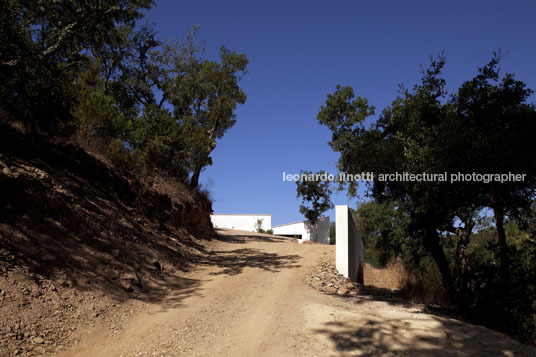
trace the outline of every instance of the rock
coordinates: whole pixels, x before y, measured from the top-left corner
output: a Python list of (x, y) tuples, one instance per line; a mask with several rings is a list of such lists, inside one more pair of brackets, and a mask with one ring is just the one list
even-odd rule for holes
[(20, 283), (24, 282), (28, 280), (28, 278), (25, 273), (18, 271), (14, 271), (12, 277), (13, 279)]
[(337, 292), (337, 289), (336, 288), (332, 286), (329, 286), (325, 288), (325, 290), (328, 294), (329, 293), (333, 294)]
[(43, 344), (45, 342), (43, 338), (41, 337), (37, 337), (33, 339), (33, 343), (38, 344)]
[(111, 252), (114, 257), (118, 258), (119, 256), (119, 250), (117, 249), (113, 249)]
[(321, 287), (321, 286), (325, 284), (323, 282), (319, 280), (317, 281), (318, 280), (313, 280), (310, 284), (314, 287)]
[(71, 278), (65, 277), (59, 277), (57, 281), (58, 284), (64, 287), (72, 287), (76, 284), (74, 282)]
[(343, 295), (348, 293), (348, 289), (347, 289), (344, 287), (340, 287), (337, 292), (339, 295)]

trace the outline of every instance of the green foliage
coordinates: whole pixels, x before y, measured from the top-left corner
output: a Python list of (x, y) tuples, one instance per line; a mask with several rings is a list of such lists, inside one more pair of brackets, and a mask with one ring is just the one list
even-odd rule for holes
[(408, 214), (403, 208), (399, 207), (393, 202), (387, 202), (379, 203), (375, 201), (368, 201), (359, 205), (357, 211), (353, 211), (353, 215), (359, 232), (364, 242), (367, 261), (373, 265), (379, 267), (385, 267), (388, 262), (401, 256), (405, 258), (404, 261), (413, 261), (419, 246), (412, 240), (407, 237), (409, 218)]
[[(325, 106), (322, 106), (317, 116), (319, 122), (327, 126), (332, 132), (331, 148), (340, 153), (338, 165), (339, 171), (354, 174), (373, 171), (376, 175), (395, 172), (436, 173), (445, 171), (433, 153), (442, 153), (442, 141), (439, 125), (446, 112), (446, 108), (441, 104), (445, 83), (439, 76), (445, 60), (432, 60), (430, 68), (423, 72), (421, 83), (415, 86), (412, 91), (402, 90), (400, 96), (393, 101), (391, 107), (385, 109), (375, 124), (366, 130), (364, 123), (365, 119), (374, 114), (374, 108), (369, 105), (366, 99), (355, 98), (352, 88), (337, 86), (336, 91), (327, 98)], [(403, 202), (409, 215), (408, 235), (422, 243), (436, 261), (443, 277), (447, 290), (454, 292), (454, 283), (444, 253), (441, 248), (439, 230), (443, 227), (451, 224), (455, 211), (451, 204), (460, 198), (459, 193), (447, 183), (438, 182), (381, 181), (376, 179), (371, 188), (371, 195), (379, 201)], [(357, 183), (352, 181), (349, 185), (349, 193), (355, 196)]]
[(273, 235), (273, 230), (272, 229), (268, 229), (267, 231), (266, 229), (266, 233), (272, 235)]
[(504, 216), (519, 217), (530, 211), (536, 187), (536, 176), (532, 175), (536, 170), (536, 165), (533, 159), (534, 148), (531, 142), (536, 132), (536, 110), (533, 104), (526, 103), (527, 99), (533, 94), (533, 90), (527, 88), (524, 82), (515, 79), (513, 74), (506, 74), (501, 80), (498, 67), (501, 57), (500, 53), (495, 55), (487, 65), (479, 69), (477, 75), (469, 81), (464, 82), (452, 100), (455, 113), (454, 120), (450, 121), (450, 133), (455, 136), (451, 139), (454, 157), (460, 156), (457, 165), (461, 170), (478, 172), (529, 173), (524, 181), (499, 183), (495, 182), (476, 184), (471, 193), (476, 206), (487, 206), (494, 210), (496, 227), (499, 241), (498, 250), (501, 274), (504, 282), (509, 279), (506, 235), (504, 231)]
[(315, 174), (309, 171), (300, 171), (300, 175), (307, 175), (307, 179), (298, 181), (296, 182), (297, 186), (297, 198), (302, 197), (302, 205), (300, 205), (300, 212), (315, 226), (322, 214), (333, 207), (330, 198), (331, 193), (330, 184), (328, 181), (317, 180), (313, 177), (319, 177), (326, 173), (321, 171)]
[[(178, 42), (164, 44), (156, 39), (154, 31), (146, 26), (138, 30), (124, 33), (128, 47), (115, 52), (113, 48), (103, 52), (103, 64), (119, 63), (108, 71), (104, 71), (107, 89), (116, 99), (117, 105), (123, 113), (133, 121), (134, 130), (130, 142), (136, 154), (141, 156), (152, 168), (185, 182), (189, 176), (191, 187), (197, 187), (200, 173), (208, 165), (213, 164), (210, 155), (215, 148), (217, 142), (236, 121), (234, 112), (238, 104), (243, 104), (247, 97), (237, 83), (247, 71), (247, 58), (243, 55), (230, 51), (223, 46), (220, 50), (220, 62), (210, 61), (202, 58), (203, 49), (195, 44), (195, 37), (198, 27), (194, 27), (182, 43)], [(159, 93), (160, 99), (156, 98), (155, 92)]]
[(508, 242), (508, 256), (510, 263), (510, 278), (506, 286), (500, 279), (499, 268), (499, 262), (495, 253), (498, 245), (496, 228), (490, 225), (486, 226), (473, 235), (468, 251), (471, 264), (472, 289), (471, 300), (473, 308), (470, 312), (472, 317), (481, 322), (517, 337), (524, 342), (534, 344), (536, 343), (536, 242), (531, 234), (519, 229), (515, 221), (510, 220), (506, 224), (506, 230)]
[[(355, 99), (351, 88), (338, 86), (334, 94), (328, 95), (325, 106), (321, 107), (317, 117), (320, 123), (328, 126), (332, 132), (331, 147), (341, 154), (338, 165), (341, 171), (350, 173), (373, 172), (377, 175), (385, 173), (405, 172), (414, 173), (470, 172), (475, 169), (479, 172), (534, 172), (533, 161), (528, 158), (535, 150), (528, 146), (528, 138), (521, 145), (515, 137), (525, 138), (528, 132), (536, 136), (536, 119), (534, 107), (523, 103), (532, 91), (525, 89), (524, 83), (512, 80), (512, 76), (508, 74), (498, 86), (488, 83), (497, 77), (496, 59), (479, 71), (479, 75), (463, 85), (457, 96), (446, 99), (445, 80), (439, 76), (446, 61), (441, 57), (431, 61), (430, 67), (424, 71), (420, 83), (410, 91), (402, 88), (400, 94), (370, 128), (366, 129), (363, 124), (364, 120), (374, 113), (374, 108), (369, 106), (366, 100), (359, 97)], [(514, 207), (528, 207), (528, 199), (533, 195), (535, 184), (532, 179), (512, 186), (497, 184), (491, 188), (475, 182), (459, 182), (455, 183), (435, 181), (421, 182), (376, 180), (371, 187), (371, 195), (380, 201), (404, 202), (410, 216), (409, 234), (423, 244), (436, 261), (448, 290), (454, 291), (454, 283), (440, 241), (441, 231), (455, 232), (454, 222), (458, 219), (463, 222), (464, 240), (472, 225), (469, 213), (484, 206), (492, 207), (500, 218), (507, 211), (514, 212)], [(507, 134), (503, 137), (492, 130), (483, 134), (481, 128), (486, 126)], [(356, 183), (349, 183), (350, 194), (355, 194)], [(507, 154), (502, 152), (502, 147), (508, 147)], [(464, 251), (462, 243), (460, 253)]]
[[(336, 87), (334, 94), (329, 94), (317, 117), (318, 121), (332, 131), (331, 147), (340, 154), (338, 165), (339, 171), (351, 174), (374, 172), (377, 179), (369, 186), (368, 194), (376, 201), (363, 207), (357, 220), (364, 235), (369, 261), (382, 265), (395, 255), (402, 257), (413, 272), (428, 271), (430, 281), (437, 277), (425, 261), (434, 260), (446, 291), (455, 298), (461, 310), (468, 313), (480, 312), (483, 322), (486, 315), (498, 316), (494, 327), (502, 324), (513, 334), (525, 340), (535, 335), (534, 324), (533, 274), (528, 270), (534, 266), (518, 247), (523, 245), (524, 251), (531, 252), (527, 242), (532, 242), (534, 214), (530, 212), (536, 188), (534, 149), (531, 138), (536, 136), (536, 108), (526, 102), (533, 91), (509, 73), (499, 80), (499, 55), (495, 55), (487, 65), (479, 69), (476, 76), (462, 85), (455, 95), (447, 97), (446, 82), (441, 76), (445, 58), (432, 59), (430, 67), (423, 71), (420, 83), (409, 90), (401, 87), (400, 94), (367, 129), (363, 123), (375, 112), (365, 99), (355, 96), (351, 87)], [(377, 176), (396, 172), (421, 173), (527, 173), (527, 180), (520, 182), (460, 182), (379, 180)], [(495, 227), (485, 230), (479, 229), (479, 212), (487, 207), (494, 211)], [(522, 233), (503, 223), (505, 217), (518, 220), (525, 229)], [(348, 183), (349, 193), (355, 196), (358, 183)], [(474, 247), (472, 240), (485, 245)], [(509, 263), (511, 275), (507, 275)]]
[(121, 171), (125, 173), (134, 173), (140, 175), (139, 170), (139, 166), (135, 156), (133, 155), (132, 151), (125, 147), (123, 143), (119, 140), (115, 139), (109, 143), (105, 153), (107, 157), (116, 168)]
[(190, 49), (185, 61), (177, 63), (176, 59), (184, 56), (177, 48), (168, 46), (165, 50), (166, 58), (174, 54), (173, 71), (168, 74), (166, 88), (175, 88), (166, 97), (174, 108), (174, 117), (181, 125), (187, 149), (186, 156), (188, 169), (192, 174), (190, 182), (191, 187), (197, 187), (200, 173), (205, 166), (213, 164), (209, 154), (215, 149), (217, 140), (221, 139), (225, 132), (233, 126), (236, 121), (234, 111), (238, 104), (245, 104), (246, 96), (237, 83), (247, 71), (248, 60), (245, 55), (232, 52), (224, 47), (220, 48), (220, 62), (204, 60), (197, 57), (194, 49)]
[(89, 62), (89, 53), (96, 52), (107, 43), (115, 42), (118, 32), (122, 26), (133, 26), (135, 21), (141, 17), (141, 10), (149, 8), (153, 2), (149, 0), (121, 0), (98, 2), (76, 0), (60, 1), (47, 0), (37, 1), (21, 1), (1, 0), (0, 5), (2, 12), (0, 19), (0, 81), (2, 85), (0, 92), (0, 106), (15, 121), (22, 123), (28, 131), (57, 134), (71, 118), (71, 112), (76, 96), (75, 82), (80, 70)]
[(335, 222), (331, 222), (330, 225), (330, 234), (329, 232), (330, 240), (330, 245), (332, 245), (336, 244), (336, 226)]
[(187, 173), (184, 167), (184, 160), (183, 156), (184, 144), (181, 129), (168, 110), (159, 108), (153, 104), (145, 107), (140, 118), (135, 120), (130, 138), (130, 144), (132, 145), (134, 152), (150, 171), (157, 171), (180, 181), (184, 181), (187, 177)]
[(138, 166), (144, 166), (144, 172), (164, 174), (180, 181), (190, 180), (191, 187), (197, 187), (201, 170), (213, 163), (210, 156), (218, 141), (236, 122), (235, 112), (237, 105), (245, 103), (246, 95), (237, 83), (247, 71), (248, 59), (244, 56), (221, 46), (219, 62), (203, 59), (203, 47), (196, 45), (195, 37), (199, 27), (194, 27), (183, 42), (162, 43), (151, 26), (137, 26), (136, 23), (153, 4), (153, 0), (114, 0), (103, 2), (80, 0), (55, 1), (51, 0), (21, 1), (0, 0), (2, 8), (0, 34), (0, 102), (1, 124), (17, 121), (23, 124), (27, 131), (51, 136), (72, 134), (73, 127), (86, 142), (100, 141), (100, 149), (108, 151), (115, 162), (123, 162), (129, 151)]
[(80, 79), (81, 83), (78, 95), (78, 99), (73, 109), (73, 117), (78, 125), (80, 134), (87, 140), (91, 138), (110, 138), (126, 139), (130, 130), (131, 123), (126, 118), (117, 108), (115, 104), (114, 98), (104, 93), (104, 87), (95, 66), (87, 72), (82, 74)]

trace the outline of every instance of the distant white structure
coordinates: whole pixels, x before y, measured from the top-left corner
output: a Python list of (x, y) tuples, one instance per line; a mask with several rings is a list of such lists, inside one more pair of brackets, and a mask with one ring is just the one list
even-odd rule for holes
[(268, 230), (272, 228), (271, 225), (271, 215), (267, 214), (212, 214), (211, 219), (212, 223), (215, 228), (225, 228), (248, 231), (256, 232), (257, 230), (256, 224), (259, 219), (262, 223), (261, 229)]
[[(272, 227), (273, 234), (278, 235), (298, 238), (300, 243), (307, 241), (315, 241), (316, 236), (314, 226), (308, 221), (299, 221), (301, 222), (296, 222)], [(318, 232), (316, 242), (323, 244), (330, 244), (330, 221), (329, 217), (320, 217), (317, 222)]]
[(336, 205), (336, 267), (339, 273), (348, 278), (352, 281), (362, 283), (364, 282), (363, 269), (365, 261), (364, 249), (364, 245), (351, 214), (347, 205)]

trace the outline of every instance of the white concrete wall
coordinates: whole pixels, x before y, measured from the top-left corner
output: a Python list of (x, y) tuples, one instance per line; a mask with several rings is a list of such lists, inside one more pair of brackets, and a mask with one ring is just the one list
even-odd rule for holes
[(276, 235), (303, 235), (305, 230), (304, 223), (305, 222), (296, 222), (294, 223), (286, 224), (272, 227), (273, 233)]
[(365, 260), (364, 251), (364, 245), (347, 205), (336, 205), (336, 267), (340, 274), (355, 282), (363, 283), (363, 269)]
[(262, 229), (267, 230), (271, 229), (271, 215), (264, 215), (260, 214), (256, 215), (252, 214), (211, 214), (211, 220), (215, 228), (226, 228), (240, 230), (250, 231), (255, 232), (256, 230), (255, 225), (258, 219), (261, 219), (263, 223), (262, 225)]
[[(301, 237), (300, 242), (309, 241), (314, 241), (315, 239), (314, 225), (313, 225), (308, 221), (302, 221), (300, 222), (291, 223), (283, 225), (275, 226), (272, 227), (274, 235), (300, 235)], [(317, 242), (323, 244), (330, 244), (329, 233), (329, 217), (322, 217), (317, 221), (318, 227), (318, 237)]]
[[(330, 230), (330, 218), (328, 217), (320, 217), (317, 223), (318, 234), (317, 237), (317, 242), (323, 244), (330, 244), (330, 236), (329, 238)], [(311, 231), (314, 231), (314, 227), (311, 227)], [(314, 234), (311, 238), (311, 240), (314, 240)], [(307, 222), (307, 225), (311, 226), (309, 222)]]

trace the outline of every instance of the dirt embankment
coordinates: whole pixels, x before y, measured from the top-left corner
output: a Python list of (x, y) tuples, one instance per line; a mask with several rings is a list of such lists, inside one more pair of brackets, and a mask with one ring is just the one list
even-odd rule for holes
[(0, 133), (0, 316), (0, 355), (34, 355), (64, 349), (77, 338), (78, 331), (88, 326), (101, 326), (112, 334), (120, 331), (123, 320), (134, 313), (142, 302), (157, 302), (168, 294), (169, 289), (189, 285), (187, 280), (178, 275), (206, 253), (205, 246), (213, 235), (210, 219), (211, 203), (203, 194), (193, 192), (186, 187), (173, 188), (173, 199), (163, 193), (170, 190), (170, 186), (157, 183), (148, 189), (128, 178), (118, 174), (109, 166), (81, 149), (72, 146), (46, 144), (11, 133)]

